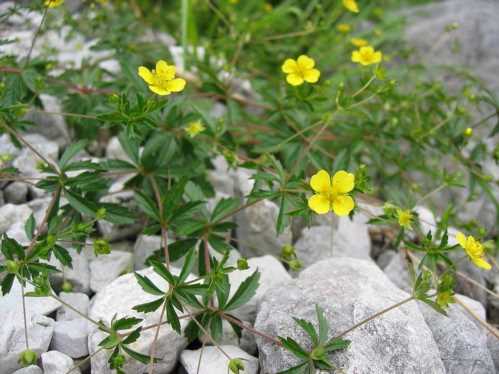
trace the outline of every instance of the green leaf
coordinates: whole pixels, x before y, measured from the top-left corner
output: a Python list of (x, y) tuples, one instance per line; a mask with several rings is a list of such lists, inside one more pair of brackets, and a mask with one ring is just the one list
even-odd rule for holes
[(340, 338), (332, 338), (325, 346), (325, 348), (327, 352), (332, 352), (338, 350), (346, 349), (350, 346), (351, 342), (352, 341)]
[(56, 244), (53, 248), (53, 252), (56, 258), (65, 266), (72, 268), (72, 258), (68, 251), (64, 248)]
[(225, 308), (228, 311), (233, 310), (245, 304), (254, 296), (259, 285), (260, 273), (256, 270), (252, 275), (242, 282), (238, 289), (231, 299), (227, 304)]
[(196, 258), (195, 257), (195, 251), (193, 247), (188, 253), (184, 261), (184, 263), (180, 274), (178, 280), (178, 284), (179, 284), (183, 283), (191, 272), (192, 269), (195, 263)]
[(119, 134), (118, 139), (122, 147), (125, 152), (135, 164), (139, 164), (139, 146), (138, 142), (127, 135), (125, 131), (123, 131)]
[(314, 346), (318, 345), (319, 343), (319, 337), (316, 332), (314, 327), (311, 322), (302, 319), (294, 318), (293, 318), (298, 325), (309, 335), (312, 341)]
[[(144, 364), (148, 364), (151, 360), (150, 356), (137, 352), (131, 349), (125, 345), (120, 346), (129, 356), (138, 361)], [(159, 361), (158, 357), (153, 359), (154, 363)]]
[(155, 202), (148, 196), (142, 192), (140, 191), (136, 191), (135, 195), (135, 199), (141, 210), (151, 218), (159, 222), (159, 214), (157, 206)]
[(97, 210), (94, 204), (90, 201), (66, 189), (65, 188), (64, 193), (65, 197), (68, 201), (71, 206), (77, 211), (82, 214), (94, 217)]
[(320, 305), (316, 305), (316, 311), (319, 327), (319, 344), (326, 342), (328, 335), (329, 327), (323, 311), (319, 306)]
[(289, 369), (282, 371), (278, 372), (278, 374), (305, 374), (308, 363), (308, 361), (305, 361)]
[(235, 198), (222, 198), (217, 204), (213, 210), (210, 220), (212, 222), (216, 222), (223, 219), (227, 215), (232, 212), (239, 207), (240, 200)]
[(15, 278), (15, 274), (7, 274), (2, 281), (1, 284), (2, 295), (5, 295), (9, 293), (11, 289)]
[(134, 317), (126, 317), (115, 321), (112, 323), (111, 328), (116, 331), (121, 330), (126, 330), (131, 328), (142, 321), (142, 319)]
[(140, 312), (148, 313), (152, 312), (156, 310), (163, 304), (164, 300), (164, 298), (160, 298), (150, 302), (137, 305), (132, 308), (132, 309), (137, 311)]
[(181, 327), (180, 322), (172, 304), (173, 303), (167, 302), (166, 307), (167, 316), (167, 320), (175, 331), (180, 335), (181, 333)]
[(162, 296), (164, 295), (164, 292), (157, 288), (152, 281), (148, 278), (136, 272), (134, 274), (139, 284), (142, 288), (145, 291), (153, 295)]
[(26, 222), (24, 228), (26, 235), (29, 240), (32, 240), (33, 238), (36, 225), (36, 220), (35, 222), (34, 214), (32, 213)]
[(285, 338), (279, 337), (279, 339), (282, 343), (283, 347), (292, 353), (298, 358), (307, 360), (309, 359), (309, 355), (307, 351), (298, 344), (295, 340), (290, 337)]
[(142, 330), (142, 327), (138, 327), (138, 328), (134, 330), (124, 339), (123, 339), (122, 343), (126, 345), (133, 343), (139, 339), (140, 338), (140, 334)]
[(68, 162), (77, 154), (85, 148), (87, 144), (87, 140), (81, 140), (68, 146), (61, 157), (59, 161), (59, 165), (62, 171), (65, 171), (65, 167), (66, 167)]
[(113, 333), (109, 335), (100, 342), (99, 343), (98, 345), (103, 348), (106, 349), (110, 349), (115, 347), (119, 344), (119, 340), (117, 335)]
[(174, 285), (177, 283), (175, 278), (166, 267), (163, 263), (160, 262), (156, 259), (151, 259), (150, 262), (155, 272), (165, 279), (169, 284)]

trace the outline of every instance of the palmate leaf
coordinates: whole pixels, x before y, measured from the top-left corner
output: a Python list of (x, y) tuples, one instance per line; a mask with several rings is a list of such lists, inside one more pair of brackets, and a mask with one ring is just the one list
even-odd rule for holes
[(260, 274), (257, 269), (253, 274), (244, 281), (241, 284), (236, 292), (226, 305), (224, 309), (228, 311), (233, 310), (245, 304), (254, 296), (259, 285)]
[(172, 285), (176, 285), (177, 283), (176, 279), (175, 278), (166, 267), (163, 263), (160, 262), (156, 259), (151, 259), (150, 262), (155, 272), (168, 282), (168, 283)]
[(126, 317), (117, 320), (112, 323), (111, 328), (113, 330), (117, 331), (122, 330), (126, 330), (131, 328), (142, 321), (142, 319), (134, 317)]
[(56, 244), (53, 248), (53, 252), (56, 258), (65, 266), (72, 268), (72, 258), (68, 251), (64, 248)]
[(309, 353), (303, 348), (293, 339), (290, 337), (285, 338), (279, 337), (279, 339), (282, 343), (283, 347), (292, 353), (297, 357), (301, 359), (308, 360), (309, 358)]
[(309, 365), (309, 361), (305, 361), (289, 369), (282, 371), (278, 372), (278, 374), (303, 374), (307, 373), (307, 370)]
[(142, 331), (142, 327), (138, 327), (138, 328), (132, 331), (122, 342), (122, 344), (127, 345), (133, 343), (139, 339), (141, 331)]
[(148, 313), (152, 312), (156, 310), (163, 304), (164, 300), (164, 298), (160, 298), (150, 302), (137, 305), (132, 308), (132, 309), (137, 311), (140, 312)]
[(325, 349), (327, 353), (332, 352), (338, 350), (346, 349), (350, 346), (351, 342), (352, 341), (340, 338), (333, 338), (325, 345)]
[(81, 140), (68, 146), (62, 155), (59, 161), (59, 165), (62, 171), (65, 171), (65, 168), (68, 162), (78, 153), (84, 149), (87, 144), (87, 140)]
[(13, 274), (7, 274), (4, 278), (1, 283), (1, 287), (2, 295), (5, 295), (9, 293), (12, 287), (15, 277), (15, 275)]
[(173, 306), (171, 302), (167, 302), (166, 307), (167, 316), (167, 320), (168, 322), (175, 331), (180, 335), (181, 333), (181, 327), (180, 322)]
[[(136, 360), (144, 364), (149, 364), (151, 360), (150, 356), (137, 352), (131, 349), (128, 346), (124, 345), (119, 346), (131, 357)], [(159, 362), (160, 360), (159, 358), (155, 358), (154, 357), (153, 362)]]
[(308, 321), (301, 319), (293, 318), (296, 323), (308, 334), (311, 339), (314, 346), (319, 344), (319, 337), (316, 332), (314, 327), (313, 324)]
[(317, 304), (316, 306), (316, 311), (319, 327), (319, 344), (322, 344), (326, 342), (328, 335), (329, 327), (323, 311)]

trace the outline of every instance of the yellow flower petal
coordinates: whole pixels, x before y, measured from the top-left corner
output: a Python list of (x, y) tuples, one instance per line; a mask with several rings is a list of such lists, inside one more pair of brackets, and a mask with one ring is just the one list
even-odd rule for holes
[(351, 196), (345, 195), (338, 195), (334, 200), (332, 204), (332, 207), (335, 214), (339, 216), (345, 216), (349, 214), (352, 210), (354, 207), (354, 201)]
[(319, 194), (315, 194), (308, 199), (308, 205), (311, 210), (318, 214), (325, 214), (329, 212), (330, 208), (330, 202), (327, 196), (325, 195)]
[(359, 12), (359, 9), (358, 5), (355, 0), (343, 0), (343, 6), (348, 10), (352, 12), (357, 13)]
[(354, 175), (343, 170), (339, 170), (341, 171), (336, 172), (332, 179), (332, 187), (335, 192), (343, 194), (347, 193), (353, 190), (355, 181), (355, 177)]
[(466, 248), (466, 237), (463, 233), (459, 232), (456, 234), (456, 238), (457, 242), (462, 246), (460, 247)]
[(471, 261), (478, 267), (486, 270), (490, 270), (491, 269), (491, 265), (484, 259), (481, 257), (471, 257)]
[(161, 96), (171, 95), (171, 91), (169, 91), (162, 87), (150, 85), (149, 88), (151, 91)]
[(287, 74), (297, 73), (298, 67), (296, 61), (292, 59), (286, 59), (282, 66), (282, 71)]
[(316, 192), (321, 193), (329, 193), (331, 186), (331, 179), (329, 173), (325, 170), (320, 170), (310, 178), (310, 185), (312, 189)]
[(184, 79), (180, 78), (175, 78), (177, 79), (172, 79), (171, 81), (167, 82), (166, 87), (169, 91), (174, 92), (179, 92), (183, 90), (185, 88), (186, 82)]
[(358, 51), (353, 51), (352, 54), (351, 58), (352, 62), (356, 62), (359, 63), (361, 61), (360, 52)]
[(153, 75), (151, 71), (147, 68), (143, 66), (140, 66), (138, 69), (138, 74), (146, 83), (151, 84), (153, 83)]
[(354, 46), (361, 48), (359, 47), (367, 46), (369, 44), (367, 40), (360, 38), (353, 38), (352, 37), (351, 42)]
[(167, 65), (169, 64), (167, 62), (163, 60), (159, 60), (156, 64), (156, 72), (160, 77), (162, 79), (166, 80), (170, 80), (174, 78), (175, 76), (176, 70), (175, 66), (171, 65)]
[(378, 63), (381, 62), (382, 58), (382, 52), (378, 51), (373, 54), (373, 58), (372, 62), (374, 63)]
[(286, 79), (288, 83), (294, 86), (297, 86), (303, 84), (304, 80), (303, 79), (300, 75), (292, 73), (287, 75)]
[(305, 71), (303, 75), (304, 75), (304, 80), (307, 82), (312, 83), (316, 83), (319, 79), (320, 75), (320, 71), (316, 69), (312, 69)]
[(311, 58), (305, 55), (302, 55), (298, 57), (297, 62), (298, 65), (301, 70), (304, 71), (308, 70), (313, 69), (315, 65), (315, 61)]

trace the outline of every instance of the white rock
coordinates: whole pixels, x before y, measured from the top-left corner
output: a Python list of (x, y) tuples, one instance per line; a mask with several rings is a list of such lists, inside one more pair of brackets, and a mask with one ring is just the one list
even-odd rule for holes
[(270, 288), (289, 281), (291, 277), (281, 263), (274, 256), (266, 255), (266, 256), (250, 258), (248, 261), (249, 269), (242, 271), (237, 269), (229, 274), (229, 279), (231, 286), (231, 296), (236, 292), (240, 284), (258, 269), (260, 273), (260, 279), (259, 286), (254, 297), (247, 303), (234, 311), (233, 314), (243, 320), (251, 322), (255, 320), (257, 309), (260, 302), (266, 291)]
[(90, 261), (90, 288), (96, 293), (121, 275), (131, 270), (132, 268), (133, 258), (132, 253), (120, 251), (111, 251), (111, 253), (106, 255), (101, 255), (95, 258)]
[(117, 159), (125, 161), (130, 161), (130, 160), (128, 156), (122, 147), (117, 137), (112, 137), (109, 141), (106, 148), (106, 157), (110, 159)]
[(393, 259), (393, 257), (397, 255), (397, 252), (396, 252), (392, 250), (384, 250), (378, 257), (376, 261), (377, 265), (382, 269), (385, 269), (390, 263)]
[(181, 353), (180, 360), (183, 367), (184, 367), (188, 374), (220, 374), (227, 373), (229, 361), (225, 354), (227, 354), (231, 359), (240, 358), (244, 365), (244, 369), (240, 374), (257, 374), (259, 365), (258, 363), (258, 359), (246, 353), (238, 347), (230, 345), (223, 345), (219, 347), (226, 353), (222, 353), (217, 347), (209, 346), (196, 350), (185, 350)]
[[(16, 324), (20, 326), (23, 324), (22, 302), (22, 291), (20, 283), (15, 279), (11, 289), (9, 293), (0, 297), (0, 321), (8, 321)], [(26, 313), (29, 320), (36, 315), (47, 315), (55, 311), (60, 306), (59, 302), (49, 297), (25, 297)], [(27, 284), (25, 288), (25, 292), (33, 291), (34, 287), (29, 284)]]
[(18, 222), (24, 223), (29, 217), (32, 213), (32, 210), (25, 204), (21, 205), (7, 204), (0, 207), (0, 234), (4, 233), (14, 224)]
[(28, 186), (26, 183), (18, 182), (13, 182), (7, 186), (4, 190), (4, 198), (7, 203), (17, 204), (21, 204), (26, 202), (28, 193)]
[[(59, 148), (58, 144), (38, 134), (25, 134), (25, 140), (29, 143), (42, 155), (53, 163), (58, 157)], [(18, 157), (14, 160), (13, 165), (20, 170), (21, 173), (28, 176), (39, 176), (40, 173), (36, 167), (40, 160), (31, 150), (25, 147), (21, 151)]]
[[(20, 368), (19, 359), (22, 352), (26, 349), (25, 342), (25, 333), (24, 326), (17, 323), (9, 319), (2, 319), (2, 327), (0, 330), (0, 374), (10, 374), (15, 370)], [(28, 327), (28, 337), (30, 349), (34, 351), (39, 355), (46, 351), (48, 348), (52, 337), (54, 321), (50, 318), (38, 315), (31, 318)], [(16, 310), (17, 314), (22, 314), (22, 308)]]
[[(59, 295), (60, 299), (70, 305), (77, 310), (83, 314), (88, 316), (89, 302), (89, 298), (87, 294), (81, 293), (73, 293), (61, 292)], [(57, 310), (57, 321), (66, 321), (83, 318), (79, 314), (64, 305), (60, 305), (62, 306)]]
[(11, 374), (43, 374), (43, 372), (41, 368), (35, 365), (30, 365), (30, 366), (17, 370)]
[(277, 236), (276, 229), (276, 224), (279, 211), (279, 207), (273, 202), (265, 199), (239, 212), (236, 216), (238, 245), (242, 254), (248, 257), (260, 256), (268, 254), (279, 256), (282, 248), (286, 244), (291, 244), (292, 240), (292, 233), (288, 226), (283, 233)]
[(146, 268), (145, 262), (149, 256), (150, 256), (157, 250), (161, 248), (161, 236), (155, 235), (140, 235), (136, 240), (133, 252), (134, 252), (134, 270), (140, 270)]
[(10, 226), (11, 227), (7, 230), (6, 235), (10, 238), (15, 240), (20, 244), (24, 246), (28, 245), (30, 242), (26, 234), (25, 228), (25, 222), (23, 222), (19, 221)]
[[(41, 354), (42, 366), (45, 374), (65, 374), (74, 367), (74, 363), (73, 359), (63, 353), (56, 351), (51, 351)], [(70, 374), (81, 374), (80, 368), (75, 368)]]
[(73, 358), (80, 358), (88, 355), (88, 321), (84, 319), (80, 318), (78, 319), (55, 321), (52, 345), (53, 349), (63, 353)]
[[(133, 274), (125, 274), (100, 290), (92, 301), (89, 313), (91, 318), (109, 323), (115, 314), (120, 318), (127, 316), (134, 316), (144, 319), (143, 326), (157, 324), (160, 318), (160, 310), (147, 314), (135, 312), (132, 308), (136, 305), (156, 300), (157, 296), (151, 295), (143, 291)], [(169, 325), (165, 325), (160, 329), (157, 344), (156, 356), (162, 359), (155, 367), (155, 374), (162, 374), (170, 373), (176, 363), (179, 354), (185, 347), (187, 343), (186, 339), (173, 331)], [(156, 329), (149, 329), (142, 332), (140, 338), (132, 344), (131, 348), (144, 354), (149, 354), (150, 346), (156, 333)], [(100, 352), (91, 358), (92, 373), (110, 374), (115, 372), (108, 368), (108, 352)], [(147, 277), (159, 288), (166, 291), (167, 286), (166, 281), (154, 272), (151, 267), (138, 272)], [(128, 360), (125, 366), (125, 373), (142, 373), (147, 371), (147, 366), (134, 360)], [(98, 344), (105, 336), (99, 330), (94, 330), (89, 337), (89, 349), (90, 355), (98, 349)], [(170, 270), (175, 274), (179, 273), (178, 269), (171, 267)], [(187, 320), (181, 319), (181, 325), (185, 327)]]
[(246, 196), (250, 193), (254, 186), (255, 180), (251, 179), (254, 173), (254, 172), (248, 169), (237, 168), (233, 174), (234, 184), (234, 188), (236, 195), (242, 197)]
[(235, 192), (234, 180), (235, 174), (234, 170), (229, 169), (229, 165), (223, 156), (218, 156), (211, 161), (215, 169), (208, 171), (208, 179), (213, 186), (216, 192), (221, 193), (227, 196), (234, 196)]
[(423, 206), (417, 206), (414, 210), (418, 215), (421, 227), (421, 229), (424, 235), (425, 235), (430, 231), (434, 234), (437, 228), (437, 225), (435, 217), (431, 211), (427, 208)]

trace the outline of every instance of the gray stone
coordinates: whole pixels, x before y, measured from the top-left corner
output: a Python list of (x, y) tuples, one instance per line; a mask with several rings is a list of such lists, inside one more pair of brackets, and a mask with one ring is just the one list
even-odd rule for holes
[(11, 374), (43, 374), (43, 372), (41, 368), (35, 365), (30, 365), (30, 366), (17, 370)]
[(384, 250), (378, 257), (376, 261), (377, 265), (382, 269), (385, 269), (390, 263), (397, 254), (398, 253), (392, 250)]
[[(19, 359), (22, 352), (26, 349), (25, 342), (25, 334), (24, 325), (20, 324), (12, 320), (2, 318), (2, 327), (0, 330), (0, 374), (10, 374), (15, 370), (20, 368)], [(30, 349), (34, 351), (39, 355), (46, 351), (48, 348), (52, 337), (54, 321), (47, 317), (38, 315), (31, 318), (28, 325), (28, 337)], [(22, 314), (22, 308), (16, 310), (17, 314)]]
[[(55, 162), (58, 158), (59, 147), (58, 144), (38, 134), (26, 134), (24, 137), (27, 142), (33, 146), (37, 151), (51, 162)], [(27, 176), (39, 176), (40, 172), (37, 169), (37, 165), (40, 161), (39, 157), (35, 154), (29, 148), (25, 147), (21, 151), (18, 157), (13, 161), (13, 165), (20, 170), (21, 173)]]
[(217, 156), (212, 162), (214, 169), (208, 171), (208, 179), (213, 186), (216, 192), (221, 193), (227, 196), (234, 196), (235, 194), (234, 177), (235, 179), (235, 171), (229, 169), (229, 165), (223, 156)]
[(25, 222), (23, 222), (19, 221), (10, 226), (11, 227), (7, 230), (6, 235), (10, 238), (15, 240), (20, 244), (24, 246), (28, 245), (30, 242), (26, 234), (25, 227)]
[(332, 257), (350, 257), (364, 259), (370, 259), (370, 251), (371, 243), (367, 227), (364, 223), (351, 222), (348, 218), (344, 219), (339, 220), (338, 229), (334, 230), (331, 226), (314, 226), (304, 229), (300, 238), (295, 244), (295, 249), (299, 260), (301, 261), (305, 268), (318, 261)]
[(431, 331), (440, 351), (440, 356), (448, 374), (473, 373), (488, 373), (492, 374), (496, 372), (494, 366), (487, 344), (487, 337), (485, 331), (477, 325), (460, 305), (456, 304), (451, 304), (447, 311), (448, 316), (444, 316), (423, 303), (419, 303), (418, 305)]
[[(330, 337), (339, 334), (371, 316), (408, 298), (408, 294), (395, 287), (373, 262), (344, 257), (326, 260), (316, 263), (301, 273), (298, 279), (269, 290), (260, 305), (255, 328), (272, 336), (292, 337), (299, 343), (310, 346), (309, 338), (297, 326), (292, 317), (307, 319), (317, 326), (315, 305), (319, 305), (323, 310), (330, 327)], [(439, 356), (438, 348), (415, 302), (411, 301), (386, 313), (382, 317), (376, 318), (349, 333), (345, 337), (353, 342), (347, 350), (335, 353), (331, 357), (334, 364), (344, 373), (439, 373), (445, 373), (445, 369)], [(296, 359), (286, 351), (265, 339), (256, 337), (263, 372), (270, 374), (286, 369), (297, 363)]]
[[(61, 300), (70, 305), (84, 315), (88, 315), (89, 303), (89, 298), (87, 294), (74, 292), (69, 293), (65, 292), (60, 292), (59, 296)], [(57, 310), (57, 321), (66, 321), (83, 318), (77, 313), (71, 309), (64, 305), (60, 305), (62, 306)]]
[(409, 274), (407, 270), (407, 265), (405, 260), (403, 256), (399, 253), (395, 253), (388, 265), (384, 268), (384, 272), (386, 275), (396, 286), (405, 291), (410, 292), (412, 288), (411, 280)]
[(130, 161), (130, 160), (128, 156), (122, 147), (117, 137), (112, 137), (109, 141), (106, 148), (106, 157), (110, 159), (117, 159), (125, 161)]
[[(45, 374), (67, 374), (68, 371), (74, 367), (74, 363), (73, 359), (63, 353), (56, 351), (50, 351), (44, 353), (41, 355), (42, 365)], [(70, 372), (72, 374), (81, 374), (80, 368), (76, 368)]]
[(4, 198), (7, 203), (17, 204), (21, 204), (26, 202), (28, 193), (28, 187), (26, 183), (18, 182), (13, 182), (7, 186), (4, 190)]
[(84, 319), (80, 318), (78, 319), (56, 321), (54, 328), (54, 333), (52, 343), (52, 348), (57, 351), (61, 352), (73, 358), (80, 358), (88, 355), (88, 321)]
[[(499, 42), (495, 36), (499, 34), (499, 25), (495, 17), (499, 12), (499, 3), (492, 1), (477, 0), (473, 1), (463, 0), (455, 0), (432, 3), (424, 6), (409, 8), (405, 13), (408, 17), (408, 26), (405, 31), (408, 42), (416, 48), (418, 60), (428, 65), (451, 65), (459, 67), (467, 67), (486, 82), (491, 89), (495, 90), (499, 89), (499, 79), (497, 75), (499, 68)], [(457, 28), (449, 32), (444, 31), (451, 25), (456, 25)]]
[[(239, 373), (244, 374), (258, 374), (258, 359), (246, 353), (238, 347), (229, 345), (222, 345), (220, 348), (209, 346), (196, 350), (185, 350), (181, 353), (180, 358), (181, 363), (187, 372), (189, 374), (204, 374), (227, 373), (228, 369), (229, 359), (225, 356), (228, 355), (231, 359), (238, 358), (242, 359), (245, 369)], [(221, 350), (226, 353), (221, 353)]]
[(288, 226), (281, 235), (277, 235), (276, 228), (276, 224), (279, 208), (274, 202), (267, 200), (263, 200), (253, 205), (252, 205), (241, 211), (236, 215), (238, 244), (242, 254), (248, 257), (260, 256), (268, 254), (279, 256), (282, 248), (286, 244), (291, 244), (292, 240), (292, 233)]
[[(22, 301), (22, 289), (20, 283), (15, 279), (12, 287), (9, 293), (0, 297), (0, 321), (8, 321), (20, 326), (23, 324)], [(59, 302), (50, 297), (26, 297), (25, 302), (27, 318), (30, 319), (37, 315), (47, 315), (55, 311), (60, 306)], [(27, 283), (24, 292), (29, 292), (34, 290), (33, 286)]]
[(157, 250), (161, 248), (161, 236), (156, 235), (152, 236), (148, 235), (140, 235), (136, 240), (133, 252), (134, 252), (134, 270), (140, 270), (146, 268), (145, 262), (149, 256), (150, 256)]
[(33, 212), (26, 204), (21, 205), (7, 204), (0, 207), (0, 234), (4, 233), (14, 224), (18, 222), (25, 222)]
[(97, 292), (103, 288), (121, 275), (132, 270), (133, 256), (131, 253), (122, 251), (111, 251), (111, 253), (106, 255), (100, 255), (90, 261), (90, 287), (92, 291)]
[(499, 371), (499, 339), (493, 335), (488, 333), (487, 338), (487, 345), (489, 349), (492, 360), (493, 360), (496, 372)]
[(58, 268), (61, 272), (52, 274), (51, 279), (55, 285), (61, 285), (64, 279), (72, 283), (73, 287), (73, 291), (87, 293), (90, 291), (90, 268), (88, 259), (83, 250), (79, 253), (73, 248), (66, 248), (68, 251), (72, 259), (72, 268), (64, 266), (64, 273), (62, 270), (63, 266), (54, 255), (50, 260), (50, 264)]
[(260, 279), (259, 286), (254, 297), (245, 304), (231, 313), (243, 320), (251, 322), (255, 320), (257, 309), (265, 293), (271, 288), (289, 281), (291, 277), (281, 263), (274, 256), (266, 255), (266, 256), (251, 258), (248, 261), (249, 269), (245, 270), (237, 270), (229, 273), (229, 281), (231, 285), (231, 296), (236, 292), (240, 284), (258, 269), (260, 273)]
[[(133, 306), (155, 300), (157, 296), (151, 295), (143, 291), (133, 274), (125, 274), (112, 282), (99, 291), (92, 301), (89, 313), (91, 318), (109, 323), (115, 314), (119, 318), (126, 316), (134, 316), (144, 319), (142, 326), (157, 324), (160, 318), (160, 310), (146, 314), (133, 311)], [(183, 336), (179, 336), (169, 325), (163, 325), (159, 332), (156, 349), (156, 357), (163, 359), (154, 366), (156, 374), (167, 374), (174, 368), (179, 354), (185, 348), (187, 341)], [(149, 354), (150, 347), (157, 329), (148, 329), (141, 332), (141, 337), (131, 345), (131, 348), (144, 354)], [(115, 372), (108, 368), (108, 352), (100, 352), (92, 357), (91, 361), (92, 373), (110, 374)], [(160, 289), (166, 290), (167, 286), (166, 281), (154, 272), (151, 267), (138, 272), (147, 277)], [(89, 351), (91, 355), (98, 349), (98, 343), (106, 336), (98, 330), (94, 330), (89, 336)], [(134, 360), (129, 360), (125, 365), (125, 373), (142, 373), (147, 371), (147, 366)], [(179, 273), (178, 269), (171, 267), (170, 270), (175, 274)], [(187, 320), (181, 319), (181, 324), (184, 328)], [(188, 279), (192, 281), (191, 275)]]

